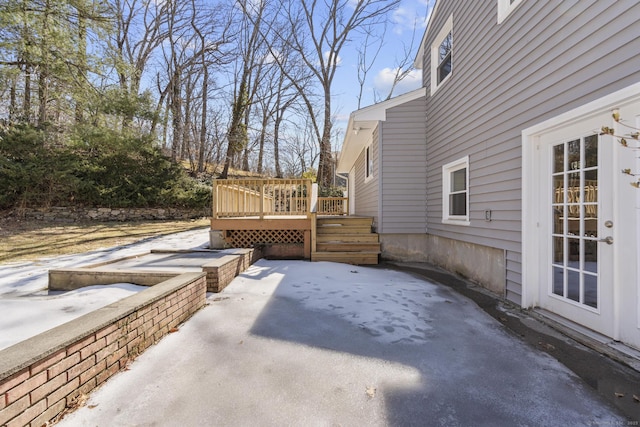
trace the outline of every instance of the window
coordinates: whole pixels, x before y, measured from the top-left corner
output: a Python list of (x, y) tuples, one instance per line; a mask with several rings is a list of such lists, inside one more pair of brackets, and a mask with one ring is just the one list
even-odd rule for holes
[(497, 20), (498, 24), (504, 21), (507, 17), (523, 0), (497, 0), (498, 10), (498, 16)]
[(441, 30), (431, 46), (431, 95), (446, 81), (453, 71), (453, 16), (451, 15)]
[(443, 223), (469, 225), (469, 193), (468, 189), (469, 177), (469, 156), (443, 166)]
[(440, 45), (439, 50), (439, 61), (437, 73), (437, 83), (439, 84), (450, 74), (451, 70), (451, 58), (452, 38), (452, 34), (450, 31)]
[(370, 145), (366, 147), (365, 152), (365, 181), (369, 179), (373, 176), (373, 156), (371, 152), (371, 145)]

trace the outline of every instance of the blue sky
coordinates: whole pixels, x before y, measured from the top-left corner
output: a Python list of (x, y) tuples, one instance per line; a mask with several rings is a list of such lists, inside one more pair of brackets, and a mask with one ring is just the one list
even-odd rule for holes
[[(402, 0), (399, 7), (391, 15), (387, 26), (382, 49), (368, 75), (364, 90), (361, 107), (366, 107), (375, 103), (377, 94), (378, 99), (387, 95), (391, 86), (393, 70), (403, 55), (405, 48), (411, 48), (411, 61), (413, 61), (426, 27), (428, 16), (436, 0)], [(355, 38), (352, 42), (344, 48), (340, 55), (340, 64), (337, 72), (332, 90), (334, 96), (333, 103), (333, 112), (336, 119), (335, 129), (342, 129), (346, 126), (350, 113), (358, 108), (357, 99), (359, 87), (357, 68), (357, 55), (356, 46), (363, 41)], [(415, 70), (394, 89), (393, 97), (421, 87), (421, 70)], [(337, 135), (340, 143), (343, 135)]]

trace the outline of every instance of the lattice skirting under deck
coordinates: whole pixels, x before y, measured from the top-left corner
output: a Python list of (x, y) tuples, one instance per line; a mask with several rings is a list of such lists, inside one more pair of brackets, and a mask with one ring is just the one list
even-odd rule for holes
[(300, 230), (227, 230), (225, 233), (225, 239), (231, 247), (240, 248), (249, 248), (264, 244), (277, 244), (304, 243), (304, 231)]

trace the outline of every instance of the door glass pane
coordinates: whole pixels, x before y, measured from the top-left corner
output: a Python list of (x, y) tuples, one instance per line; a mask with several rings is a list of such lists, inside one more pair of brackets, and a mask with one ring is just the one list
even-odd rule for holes
[(593, 273), (598, 273), (598, 242), (595, 240), (584, 240), (584, 270)]
[(584, 237), (594, 238), (598, 238), (598, 218), (597, 205), (593, 204), (594, 205), (587, 205), (583, 206), (584, 211), (583, 215), (583, 220), (584, 222), (583, 227), (583, 231)]
[(567, 164), (569, 170), (579, 170), (581, 167), (581, 159), (580, 140), (576, 140), (568, 142), (567, 147), (567, 154), (568, 158)]
[(553, 270), (553, 290), (552, 290), (555, 295), (564, 296), (564, 270), (558, 267), (554, 267)]
[(553, 240), (554, 244), (553, 261), (555, 264), (564, 265), (564, 238), (562, 237), (554, 237)]
[(560, 175), (558, 176), (554, 176), (553, 178), (554, 194), (554, 198), (553, 202), (556, 203), (564, 203), (564, 175)]
[(568, 231), (567, 229), (567, 234), (571, 236), (580, 236), (580, 205), (571, 205), (567, 207), (567, 225)]
[(564, 153), (564, 144), (558, 144), (553, 149), (553, 172), (556, 173), (560, 172), (564, 172), (564, 162), (565, 158)]
[(597, 189), (598, 179), (598, 170), (590, 170), (585, 172), (584, 192), (585, 194), (584, 198), (586, 203), (597, 203), (598, 201)]
[(574, 301), (579, 302), (580, 300), (580, 273), (576, 271), (568, 270), (567, 273), (567, 293), (566, 297)]
[(570, 238), (568, 240), (568, 256), (567, 265), (573, 268), (578, 269), (580, 266), (580, 239)]
[(568, 176), (567, 203), (580, 203), (581, 199), (581, 190), (580, 175), (579, 171), (574, 173), (569, 173)]
[(553, 234), (564, 234), (564, 206), (553, 206)]
[(594, 167), (598, 165), (598, 135), (592, 135), (584, 138), (585, 150), (585, 159), (584, 163), (586, 168)]
[(584, 304), (594, 308), (598, 308), (598, 279), (596, 275), (585, 274), (583, 275), (584, 285), (584, 299), (583, 297)]

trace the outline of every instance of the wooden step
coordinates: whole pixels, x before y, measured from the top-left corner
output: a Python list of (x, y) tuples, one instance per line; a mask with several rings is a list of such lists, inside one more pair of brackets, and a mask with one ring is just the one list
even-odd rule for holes
[(318, 252), (374, 252), (380, 252), (380, 243), (362, 243), (358, 242), (354, 243), (336, 242), (329, 242), (327, 243), (317, 243), (316, 248)]
[(354, 226), (334, 225), (324, 226), (318, 226), (316, 229), (318, 235), (323, 234), (371, 234), (371, 226)]
[(361, 234), (317, 234), (316, 242), (319, 243), (339, 242), (352, 243), (377, 243), (379, 240), (378, 234), (373, 233), (365, 234), (359, 233)]
[(359, 265), (374, 265), (378, 264), (379, 252), (314, 252), (311, 257), (312, 261), (318, 261), (335, 262)]
[(366, 226), (371, 227), (373, 222), (373, 218), (369, 217), (335, 217), (317, 217), (317, 226), (320, 227), (326, 225), (332, 225), (355, 226)]

